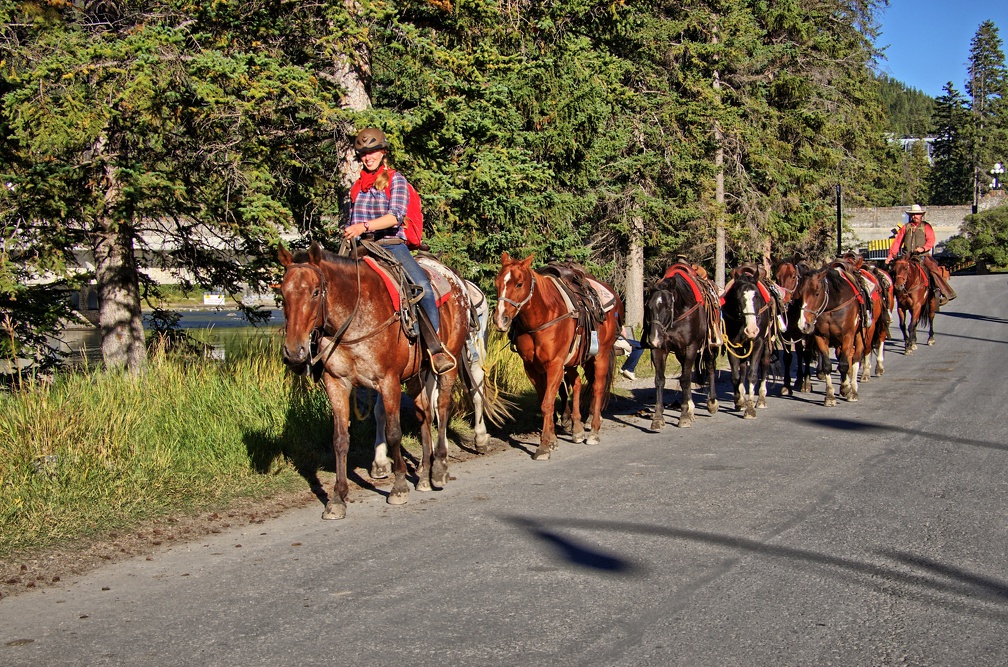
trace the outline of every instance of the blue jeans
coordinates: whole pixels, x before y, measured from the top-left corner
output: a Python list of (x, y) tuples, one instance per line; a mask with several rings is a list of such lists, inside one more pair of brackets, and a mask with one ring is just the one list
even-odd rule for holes
[(632, 348), (628, 357), (621, 367), (622, 370), (634, 372), (639, 360), (645, 350), (638, 341), (630, 338), (625, 338)]
[(439, 327), (439, 315), (432, 286), (426, 273), (416, 260), (405, 243), (387, 245), (383, 248), (390, 252), (402, 266), (409, 279), (416, 285), (423, 287), (424, 293), (419, 303), (426, 315), (436, 333)]

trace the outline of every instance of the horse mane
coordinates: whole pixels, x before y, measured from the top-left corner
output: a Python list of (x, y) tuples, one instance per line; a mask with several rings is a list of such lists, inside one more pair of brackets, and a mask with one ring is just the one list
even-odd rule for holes
[[(353, 265), (358, 261), (346, 256), (336, 254), (322, 247), (321, 254), (322, 260), (336, 265)], [(293, 263), (309, 263), (309, 251), (304, 249), (298, 249), (293, 252)]]

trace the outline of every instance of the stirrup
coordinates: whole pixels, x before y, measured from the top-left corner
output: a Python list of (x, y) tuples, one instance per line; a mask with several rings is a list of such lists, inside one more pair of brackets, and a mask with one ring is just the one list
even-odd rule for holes
[[(438, 352), (432, 353), (428, 349), (428, 356), (431, 362), (431, 367), (436, 375), (441, 375), (450, 372), (458, 367), (457, 359), (447, 350), (443, 348)], [(440, 364), (437, 360), (435, 359), (440, 359)]]

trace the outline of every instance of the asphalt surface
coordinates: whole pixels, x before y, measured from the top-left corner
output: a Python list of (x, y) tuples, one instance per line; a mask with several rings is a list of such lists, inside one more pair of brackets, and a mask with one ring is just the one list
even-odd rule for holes
[(724, 375), (719, 379), (720, 413), (711, 417), (701, 408), (694, 428), (677, 430), (675, 411), (662, 434), (651, 433), (637, 411), (653, 405), (653, 388), (635, 389), (637, 402), (616, 401), (605, 416), (601, 446), (574, 445), (564, 438), (549, 462), (533, 462), (533, 439), (523, 438), (507, 451), (452, 467), (455, 479), (443, 492), (411, 493), (408, 506), (389, 507), (380, 493), (364, 493), (341, 522), (321, 521), (321, 504), (138, 559), (107, 566), (77, 580), (0, 601), (0, 665), (539, 665), (1004, 665), (1008, 660), (1008, 427), (1002, 414), (1008, 401), (1008, 276), (957, 276), (952, 281), (961, 296), (936, 317), (937, 344), (903, 357), (901, 343), (888, 346), (885, 375), (860, 386), (860, 402), (823, 407), (823, 382), (795, 398), (773, 398), (756, 420), (744, 420), (732, 408)]

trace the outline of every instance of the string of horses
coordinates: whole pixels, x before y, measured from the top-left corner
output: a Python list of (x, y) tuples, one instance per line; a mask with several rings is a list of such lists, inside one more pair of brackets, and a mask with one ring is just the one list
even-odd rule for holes
[[(486, 378), (488, 324), (506, 334), (536, 392), (543, 421), (534, 460), (546, 460), (557, 447), (556, 401), (561, 398), (560, 423), (575, 443), (597, 444), (614, 376), (617, 341), (625, 319), (624, 303), (615, 289), (573, 262), (552, 262), (534, 269), (532, 254), (520, 260), (504, 252), (496, 279), (496, 306), (491, 315), (488, 299), (479, 287), (427, 253), (417, 259), (430, 278), (440, 313), (439, 339), (455, 364), (438, 374), (414, 333), (411, 310), (417, 299), (382, 248), (368, 243), (336, 255), (316, 244), (294, 255), (281, 245), (278, 257), (286, 270), (281, 285), (285, 325), (281, 356), (292, 373), (311, 376), (324, 386), (332, 411), (336, 480), (322, 516), (329, 520), (346, 516), (350, 402), (356, 386), (376, 391), (376, 438), (370, 474), (373, 479), (394, 478), (387, 502), (396, 505), (408, 502), (407, 468), (401, 446), (400, 404), (403, 386), (412, 397), (420, 427), (421, 450), (415, 490), (441, 489), (448, 483), (447, 432), (453, 389), (459, 381), (473, 408), (476, 451), (487, 451), (486, 417), (500, 426), (510, 414)], [(773, 353), (780, 353), (783, 396), (812, 391), (812, 364), (824, 386), (824, 406), (837, 406), (837, 396), (857, 402), (860, 383), (870, 378), (872, 357), (876, 376), (884, 373), (884, 350), (894, 308), (898, 315), (906, 355), (914, 353), (920, 323), (929, 327), (928, 345), (934, 344), (934, 318), (940, 303), (929, 277), (915, 257), (899, 258), (886, 271), (850, 254), (815, 267), (802, 260), (779, 261), (771, 273), (756, 263), (736, 266), (723, 292), (698, 267), (677, 259), (645, 292), (642, 345), (650, 350), (655, 372), (655, 400), (651, 431), (661, 431), (666, 424), (664, 391), (671, 356), (680, 364), (678, 428), (694, 425), (693, 383), (698, 380), (707, 388), (707, 411), (717, 414), (716, 373), (718, 358), (728, 356), (735, 409), (749, 420), (765, 407)], [(834, 355), (841, 380), (838, 392), (831, 376)]]

